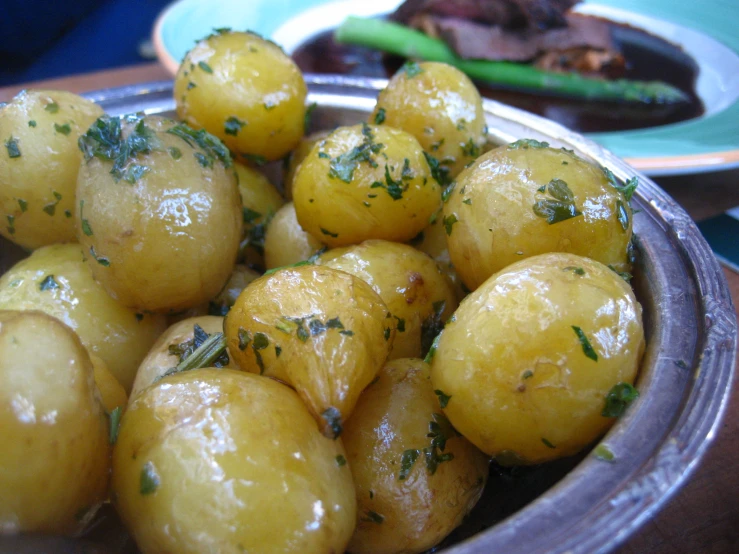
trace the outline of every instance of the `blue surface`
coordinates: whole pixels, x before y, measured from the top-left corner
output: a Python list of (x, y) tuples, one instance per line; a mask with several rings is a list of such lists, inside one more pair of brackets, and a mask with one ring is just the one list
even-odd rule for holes
[(139, 55), (138, 48), (141, 42), (149, 39), (157, 15), (171, 0), (21, 0), (9, 1), (1, 2), (0, 29), (0, 86), (141, 63), (148, 61)]

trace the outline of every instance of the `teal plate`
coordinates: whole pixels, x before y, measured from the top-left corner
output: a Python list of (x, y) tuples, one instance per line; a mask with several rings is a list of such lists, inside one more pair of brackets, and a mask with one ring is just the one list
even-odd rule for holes
[[(637, 169), (654, 176), (701, 172), (739, 167), (739, 24), (739, 3), (735, 0), (648, 0), (585, 0), (576, 11), (597, 15), (638, 27), (678, 45), (696, 60), (699, 68), (696, 89), (706, 109), (704, 116), (684, 122), (636, 130), (589, 134), (588, 136), (627, 161)], [(160, 61), (174, 74), (180, 62), (195, 41), (209, 34), (213, 28), (224, 27), (253, 30), (278, 42), (289, 53), (309, 38), (320, 32), (335, 27), (348, 15), (372, 16), (392, 11), (400, 2), (396, 0), (375, 0), (371, 2), (360, 0), (212, 0), (208, 2), (197, 0), (178, 0), (162, 12), (155, 26), (154, 42)]]

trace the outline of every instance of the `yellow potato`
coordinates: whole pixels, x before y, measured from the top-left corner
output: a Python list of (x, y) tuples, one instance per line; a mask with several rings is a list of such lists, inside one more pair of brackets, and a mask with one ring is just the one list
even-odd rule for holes
[(275, 44), (253, 33), (224, 31), (216, 33), (197, 43), (186, 56), (175, 79), (174, 92), (179, 117), (195, 128), (203, 128), (219, 138), (242, 158), (259, 164), (280, 159), (296, 146), (304, 133), (306, 86), (301, 73), (296, 64)]
[(340, 127), (318, 143), (300, 165), (294, 179), (293, 197), (298, 220), (305, 231), (332, 247), (354, 244), (373, 238), (403, 242), (411, 239), (426, 226), (429, 218), (440, 206), (440, 187), (434, 178), (418, 141), (408, 133), (385, 126), (361, 125)]
[(92, 364), (86, 350), (73, 332), (58, 320), (41, 312), (0, 311), (0, 445), (0, 535), (27, 532), (70, 534), (78, 533), (90, 519), (106, 497), (110, 464), (108, 424), (94, 381)]
[(229, 351), (241, 369), (277, 378), (293, 386), (306, 404), (326, 436), (337, 437), (341, 432), (343, 422), (349, 416), (361, 392), (374, 378), (386, 360), (395, 334), (393, 321), (382, 299), (362, 280), (342, 271), (310, 265), (279, 270), (255, 281), (244, 290), (226, 317), (225, 328)]
[[(197, 341), (194, 340), (196, 325), (207, 335), (223, 332), (224, 318), (217, 316), (203, 315), (182, 320), (170, 326), (164, 333), (160, 335), (139, 367), (130, 395), (131, 399), (137, 396), (145, 389), (162, 378), (164, 374), (176, 367), (188, 354), (188, 350), (201, 344), (204, 337), (200, 335)], [(231, 357), (227, 354), (220, 359), (219, 366), (223, 366), (238, 369), (237, 365), (231, 361)]]
[(41, 310), (59, 319), (74, 330), (91, 353), (102, 358), (113, 375), (127, 392), (131, 388), (138, 366), (156, 339), (167, 328), (164, 316), (139, 313), (127, 308), (109, 296), (101, 285), (93, 279), (88, 260), (84, 261), (83, 252), (78, 244), (46, 246), (37, 250), (29, 257), (19, 262), (0, 278), (0, 309), (17, 310)]
[[(125, 305), (138, 310), (156, 312), (176, 312), (206, 302), (221, 290), (233, 270), (243, 225), (240, 199), (228, 151), (217, 139), (202, 131), (195, 132), (184, 124), (156, 116), (127, 116), (122, 119), (105, 116), (80, 140), (86, 158), (80, 169), (77, 191), (78, 208), (77, 213), (78, 235), (85, 253), (90, 258), (93, 274), (111, 295)], [(110, 149), (119, 153), (115, 161), (111, 161)]]
[(493, 276), (464, 300), (441, 334), (432, 362), (432, 386), (450, 398), (444, 411), (456, 429), (487, 454), (518, 463), (536, 464), (577, 453), (607, 430), (615, 420), (602, 414), (608, 393), (620, 383), (633, 384), (644, 348), (644, 335), (640, 306), (628, 284), (612, 270), (596, 261), (567, 253), (552, 253), (529, 258), (511, 266)]
[(252, 269), (243, 265), (237, 264), (231, 276), (222, 291), (213, 299), (208, 304), (207, 314), (214, 316), (225, 316), (236, 301), (241, 292), (252, 282), (261, 276), (261, 275)]
[(244, 259), (245, 263), (260, 268), (264, 268), (264, 250), (265, 234), (269, 223), (279, 209), (284, 204), (284, 200), (277, 190), (262, 173), (239, 163), (234, 164), (238, 178), (239, 190), (243, 207), (244, 234), (240, 247), (240, 259)]
[(21, 91), (10, 103), (0, 109), (0, 137), (3, 142), (0, 153), (0, 234), (27, 249), (34, 249), (44, 245), (75, 240), (75, 192), (78, 172), (82, 157), (77, 145), (78, 138), (104, 111), (94, 103), (73, 93), (51, 90)]
[(284, 192), (285, 196), (288, 200), (292, 200), (292, 193), (294, 178), (297, 169), (304, 159), (306, 158), (317, 142), (327, 137), (330, 131), (318, 131), (303, 138), (292, 152), (288, 156), (284, 174), (283, 183)]
[(346, 426), (343, 438), (357, 493), (357, 527), (347, 549), (354, 554), (421, 553), (436, 545), (454, 529), (477, 503), (484, 488), (488, 472), (488, 458), (454, 430), (443, 415), (429, 380), (429, 366), (419, 359), (399, 359), (388, 363), (379, 374), (378, 379), (363, 394)]
[(396, 333), (389, 359), (424, 356), (446, 321), (458, 306), (456, 295), (447, 279), (432, 259), (410, 246), (381, 240), (370, 240), (355, 246), (331, 250), (320, 256), (318, 261), (323, 265), (352, 274), (368, 283), (383, 300), (393, 317)]
[(435, 62), (409, 62), (392, 77), (385, 89), (380, 92), (370, 122), (377, 124), (383, 124), (403, 130), (413, 135), (419, 142), (424, 150), (438, 159), (442, 167), (447, 168), (451, 177), (455, 176), (469, 163), (479, 156), (486, 139), (487, 130), (481, 96), (469, 78), (459, 70), (447, 64)]
[(325, 439), (297, 395), (287, 387), (271, 379), (232, 370), (200, 369), (167, 377), (133, 399), (123, 417), (113, 457), (112, 494), (116, 508), (142, 551), (148, 554), (171, 552), (204, 554), (249, 552), (270, 554), (343, 552), (354, 528), (356, 503), (350, 468), (337, 462), (345, 456), (341, 442)]
[(90, 359), (92, 363), (95, 383), (99, 392), (100, 392), (102, 404), (109, 415), (115, 408), (125, 409), (127, 402), (127, 396), (125, 390), (108, 368), (104, 361), (98, 355), (90, 354)]
[(628, 251), (632, 233), (632, 213), (625, 196), (610, 184), (604, 172), (566, 150), (542, 147), (545, 143), (523, 140), (488, 152), (458, 176), (455, 187), (444, 204), (442, 221), (447, 235), (449, 253), (454, 267), (468, 288), (473, 291), (492, 274), (513, 263), (534, 255), (550, 252), (569, 252), (595, 259), (620, 271), (629, 271)]
[(267, 269), (271, 269), (289, 265), (308, 259), (325, 247), (321, 241), (304, 231), (297, 219), (294, 204), (290, 201), (279, 210), (268, 226), (264, 242), (265, 264)]

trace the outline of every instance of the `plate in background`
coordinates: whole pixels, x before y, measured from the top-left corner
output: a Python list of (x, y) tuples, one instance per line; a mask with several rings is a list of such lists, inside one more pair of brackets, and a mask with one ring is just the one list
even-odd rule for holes
[[(697, 91), (706, 108), (705, 115), (689, 121), (637, 130), (597, 133), (587, 135), (647, 174), (657, 176), (700, 172), (739, 167), (739, 35), (736, 30), (739, 19), (739, 4), (734, 0), (705, 0), (701, 2), (681, 0), (586, 0), (577, 8), (579, 12), (603, 16), (618, 22), (626, 22), (679, 45), (697, 61), (699, 68)], [(182, 58), (197, 40), (211, 33), (213, 28), (228, 27), (238, 30), (252, 30), (277, 41), (290, 53), (300, 44), (318, 33), (335, 27), (348, 15), (372, 16), (392, 11), (400, 2), (396, 0), (376, 0), (372, 2), (361, 0), (212, 0), (208, 2), (197, 0), (178, 0), (161, 13), (154, 28), (154, 42), (159, 60), (174, 74)]]

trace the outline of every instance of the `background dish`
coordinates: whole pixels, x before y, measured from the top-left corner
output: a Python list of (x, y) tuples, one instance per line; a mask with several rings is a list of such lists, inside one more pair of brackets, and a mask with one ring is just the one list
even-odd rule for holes
[[(670, 0), (586, 0), (577, 11), (604, 16), (617, 21), (625, 21), (682, 46), (699, 63), (698, 92), (706, 108), (706, 114), (693, 120), (646, 129), (587, 135), (649, 175), (668, 175), (739, 167), (739, 36), (735, 31), (738, 10), (733, 0), (707, 0), (701, 3), (677, 2)], [(229, 26), (235, 29), (251, 29), (275, 40), (289, 53), (311, 36), (334, 27), (350, 14), (371, 16), (393, 10), (400, 2), (396, 0), (380, 0), (370, 3), (359, 0), (254, 0), (250, 2), (231, 0), (203, 3), (196, 0), (179, 0), (166, 9), (158, 19), (154, 32), (154, 42), (160, 61), (174, 74), (181, 60), (194, 42), (210, 33), (213, 28)]]

